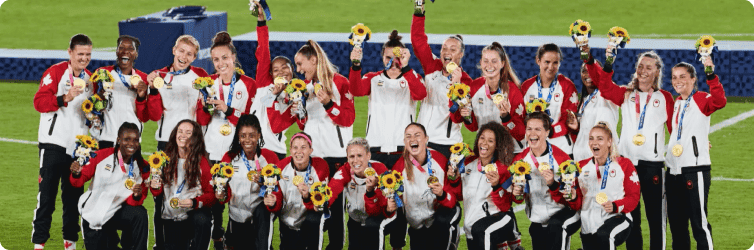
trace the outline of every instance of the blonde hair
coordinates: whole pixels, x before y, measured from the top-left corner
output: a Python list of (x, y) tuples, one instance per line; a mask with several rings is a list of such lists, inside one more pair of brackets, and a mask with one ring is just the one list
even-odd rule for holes
[(591, 129), (601, 129), (609, 135), (612, 141), (611, 146), (610, 144), (611, 149), (609, 152), (609, 156), (612, 161), (615, 161), (616, 159), (619, 155), (616, 138), (613, 138), (613, 134), (609, 124), (607, 124), (609, 123), (604, 121), (600, 121)]
[(317, 57), (316, 74), (317, 80), (321, 83), (325, 90), (328, 95), (336, 101), (335, 94), (337, 90), (334, 86), (334, 77), (338, 70), (335, 65), (331, 63), (326, 53), (317, 42), (312, 40), (308, 40), (306, 44), (301, 47), (297, 53), (302, 55), (309, 59), (313, 56)]
[(178, 37), (175, 43), (174, 48), (178, 46), (180, 42), (187, 43), (185, 44), (191, 45), (196, 49), (196, 53), (195, 53), (197, 57), (200, 50), (200, 45), (197, 39), (190, 35), (182, 35)]
[(635, 67), (635, 71), (632, 75), (632, 79), (628, 87), (630, 91), (631, 90), (639, 89), (639, 85), (637, 77), (637, 73), (639, 65), (644, 58), (650, 58), (656, 60), (655, 65), (658, 71), (658, 74), (652, 86), (655, 91), (660, 90), (662, 86), (663, 72), (664, 65), (662, 59), (654, 50), (650, 50), (642, 53), (638, 57)]

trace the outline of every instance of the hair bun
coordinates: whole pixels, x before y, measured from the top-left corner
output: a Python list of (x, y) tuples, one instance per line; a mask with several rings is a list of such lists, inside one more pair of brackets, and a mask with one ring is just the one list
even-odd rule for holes
[(213, 39), (213, 44), (216, 45), (230, 44), (232, 41), (232, 40), (228, 32), (224, 31), (220, 31), (222, 32), (218, 32)]
[(492, 47), (497, 48), (498, 48), (502, 49), (503, 47), (501, 44), (495, 41), (495, 42), (492, 43)]
[(388, 41), (400, 41), (402, 38), (402, 36), (400, 36), (397, 30), (393, 30), (389, 35), (388, 39), (390, 40)]
[(460, 40), (463, 42), (463, 39), (461, 35), (459, 34), (454, 35)]

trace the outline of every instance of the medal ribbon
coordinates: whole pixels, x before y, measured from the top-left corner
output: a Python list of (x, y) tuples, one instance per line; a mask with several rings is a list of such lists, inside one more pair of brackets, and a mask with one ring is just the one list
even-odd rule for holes
[[(606, 184), (608, 175), (609, 167), (610, 169), (611, 160), (609, 156), (608, 156), (605, 164), (603, 173), (601, 177), (602, 180), (601, 185), (601, 189), (599, 190), (603, 190), (606, 188)], [(596, 166), (598, 175), (599, 175), (599, 166)]]
[[(133, 162), (134, 164), (133, 157), (129, 165), (128, 172), (128, 176), (131, 180), (133, 177), (133, 169), (134, 167)], [(119, 151), (118, 153), (118, 156), (119, 164), (121, 168), (125, 169), (123, 160), (122, 155)]]
[[(236, 74), (234, 73), (230, 84), (228, 97), (226, 103), (229, 109), (231, 107), (233, 94), (234, 93), (234, 89), (236, 82)], [(221, 100), (222, 100), (224, 94), (223, 93), (223, 85), (222, 83), (219, 87), (219, 91)]]
[[(547, 143), (549, 154), (549, 164), (554, 174), (555, 172), (555, 167), (552, 149), (551, 144), (550, 146), (549, 142)], [(537, 168), (539, 167), (539, 163), (533, 153), (534, 152), (530, 152), (530, 155), (531, 159)]]
[[(242, 149), (241, 154), (241, 158), (243, 159), (244, 163), (246, 166), (248, 171), (251, 171), (252, 167), (249, 162), (246, 156), (244, 151)], [(261, 166), (258, 160), (258, 158), (256, 155), (254, 161), (257, 168), (256, 168), (258, 172), (261, 172)]]
[[(555, 90), (555, 87), (558, 83), (557, 76), (550, 85), (549, 89), (549, 93), (547, 98), (545, 102), (550, 103), (552, 97)], [(538, 90), (538, 98), (542, 99), (542, 85), (540, 81), (541, 77), (538, 77), (536, 82)]]
[[(169, 75), (171, 76), (169, 81), (166, 80), (166, 81), (169, 85), (172, 81), (174, 76), (177, 75), (182, 75), (186, 73), (187, 73), (190, 68), (190, 66), (184, 69), (166, 72), (161, 72), (165, 74), (164, 76), (166, 77)], [(173, 67), (175, 66), (171, 66), (171, 69), (175, 68)]]
[(185, 185), (186, 181), (186, 180), (185, 178), (179, 187), (176, 191), (174, 196), (173, 196), (174, 198), (178, 196), (182, 191)]
[[(305, 183), (309, 183), (309, 180), (311, 172), (312, 167), (311, 162), (311, 158), (308, 164), (304, 181)], [(294, 171), (294, 176), (297, 175), (297, 171), (298, 170)]]
[[(74, 80), (73, 71), (72, 67), (69, 62), (69, 78), (71, 86), (73, 86)], [(79, 75), (79, 79), (80, 77), (83, 81), (84, 79), (84, 71), (82, 70), (82, 71)]]
[(120, 79), (126, 88), (130, 88), (129, 84), (125, 77), (124, 77), (120, 68), (116, 65), (115, 67), (115, 71), (118, 75)]
[[(426, 151), (427, 157), (428, 166), (427, 167), (429, 175), (431, 176), (433, 175), (432, 164), (432, 160), (430, 152), (428, 148)], [(411, 160), (414, 165), (422, 172), (426, 171), (423, 169), (421, 164), (412, 156), (411, 155)]]
[(582, 106), (579, 112), (579, 116), (583, 115), (585, 109), (588, 104), (592, 99), (599, 91), (600, 90), (594, 90), (587, 98), (582, 105)]
[(680, 140), (681, 136), (682, 126), (683, 119), (685, 115), (685, 113), (689, 105), (693, 99), (693, 95), (695, 94), (696, 90), (692, 90), (691, 95), (690, 93), (689, 97), (686, 102), (683, 109), (680, 113), (680, 120), (677, 118), (679, 118), (677, 114), (676, 117), (676, 121), (678, 124), (678, 130), (677, 137), (677, 141)]
[(636, 113), (637, 119), (639, 119), (638, 131), (642, 130), (644, 123), (646, 111), (649, 103), (653, 94), (653, 91), (648, 93), (648, 95), (643, 109), (640, 113), (640, 106), (639, 101), (640, 103), (640, 98), (639, 91), (635, 92)]
[(490, 92), (489, 87), (490, 86), (486, 86), (485, 89), (486, 95), (488, 98), (492, 99), (492, 94), (497, 94), (503, 92), (500, 90), (502, 89), (498, 87), (498, 89), (493, 93)]

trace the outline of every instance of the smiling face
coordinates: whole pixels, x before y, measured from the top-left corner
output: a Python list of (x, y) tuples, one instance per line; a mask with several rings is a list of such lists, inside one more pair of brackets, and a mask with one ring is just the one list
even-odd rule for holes
[(546, 146), (546, 141), (548, 137), (549, 130), (544, 128), (544, 124), (542, 120), (538, 119), (529, 119), (526, 125), (526, 135), (527, 141), (532, 149), (544, 150)]
[(499, 77), (501, 69), (506, 65), (504, 63), (497, 52), (493, 50), (484, 50), (482, 53), (482, 57), (480, 60), (480, 65), (482, 72), (482, 76), (489, 78)]
[(426, 153), (426, 147), (428, 139), (427, 135), (424, 132), (420, 127), (415, 125), (410, 125), (412, 126), (407, 127), (405, 131), (404, 144), (408, 149), (409, 153), (416, 158), (420, 158), (420, 156)]
[(560, 56), (557, 52), (553, 51), (549, 51), (544, 53), (541, 57), (536, 60), (537, 65), (539, 66), (540, 72), (540, 76), (544, 78), (550, 79), (554, 79), (558, 72), (560, 64)]
[(76, 45), (72, 51), (69, 47), (68, 51), (69, 57), (73, 70), (77, 72), (82, 70), (86, 68), (89, 64), (91, 60), (92, 45)]
[(239, 143), (247, 156), (251, 155), (255, 153), (257, 149), (259, 144), (260, 132), (255, 128), (251, 126), (243, 126), (238, 129), (238, 139)]
[(673, 87), (678, 94), (686, 96), (690, 95), (690, 94), (694, 88), (694, 84), (696, 83), (697, 79), (695, 76), (690, 74), (688, 70), (683, 67), (676, 67), (672, 69), (672, 83)]
[[(392, 51), (393, 47), (385, 47), (382, 58), (384, 67), (385, 66), (388, 66), (387, 65), (391, 59), (395, 57)], [(395, 60), (394, 60), (392, 65), (390, 69), (399, 69), (397, 64)], [(395, 59), (398, 60), (400, 60), (400, 58)]]
[(296, 66), (296, 72), (304, 75), (307, 80), (312, 80), (316, 73), (317, 60), (316, 56), (311, 56), (310, 58), (306, 58), (306, 56), (297, 53), (294, 59)]
[(645, 86), (649, 85), (650, 86), (654, 84), (655, 80), (659, 74), (659, 70), (657, 66), (657, 60), (649, 57), (643, 57), (639, 62), (636, 69), (636, 76), (639, 84)]
[(447, 38), (442, 45), (440, 53), (443, 66), (443, 70), (445, 70), (446, 65), (451, 62), (457, 63), (456, 64), (461, 66), (461, 60), (463, 56), (463, 48), (462, 50), (461, 42), (454, 38)]
[(594, 85), (593, 84), (592, 80), (589, 75), (586, 65), (582, 65), (581, 70), (581, 76), (582, 82), (586, 88), (593, 88)]
[(492, 158), (496, 149), (496, 140), (495, 135), (493, 131), (488, 129), (481, 132), (476, 146), (477, 146), (479, 154), (479, 159), (484, 159), (487, 163)]
[(611, 135), (601, 128), (594, 128), (590, 131), (589, 138), (589, 146), (592, 151), (594, 158), (598, 159), (604, 162), (608, 157), (610, 152), (610, 148), (612, 144), (612, 140)]
[(296, 137), (291, 143), (290, 149), (292, 160), (295, 166), (301, 166), (305, 167), (308, 166), (308, 162), (311, 154), (313, 150), (311, 146), (307, 140), (300, 137)]
[(352, 167), (354, 173), (358, 176), (364, 176), (363, 171), (368, 167), (368, 163), (371, 157), (371, 153), (362, 146), (358, 145), (351, 145), (347, 147), (347, 157), (349, 165)]
[(235, 69), (235, 56), (227, 46), (219, 46), (212, 49), (211, 54), (213, 64), (215, 69), (217, 73), (221, 75), (225, 75), (232, 74)]
[(273, 79), (279, 77), (283, 77), (286, 81), (290, 82), (292, 78), (293, 75), (291, 66), (286, 60), (280, 59), (276, 60), (274, 60), (271, 64), (272, 73)]
[(185, 148), (187, 147), (193, 133), (194, 133), (192, 124), (188, 122), (184, 122), (180, 124), (179, 124), (176, 135), (176, 143), (179, 148)]
[(117, 61), (117, 65), (122, 69), (124, 68), (129, 69), (127, 68), (132, 68), (134, 63), (138, 56), (138, 52), (135, 46), (135, 42), (128, 38), (121, 39), (121, 41), (116, 50)]
[(127, 159), (137, 152), (140, 147), (139, 136), (138, 131), (130, 130), (124, 130), (118, 137), (117, 139), (120, 146), (120, 151), (124, 158)]
[(197, 54), (196, 47), (193, 46), (184, 42), (179, 42), (178, 45), (173, 48), (173, 52), (174, 58), (173, 67), (177, 70), (182, 70), (190, 66), (191, 63), (197, 58)]

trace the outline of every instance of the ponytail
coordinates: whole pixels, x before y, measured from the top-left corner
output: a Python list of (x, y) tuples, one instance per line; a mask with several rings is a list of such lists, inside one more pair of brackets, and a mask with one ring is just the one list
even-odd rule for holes
[(333, 86), (334, 84), (333, 78), (337, 72), (336, 66), (332, 64), (325, 52), (318, 43), (312, 40), (308, 40), (306, 44), (300, 48), (300, 50), (296, 53), (302, 55), (309, 59), (313, 56), (316, 56), (317, 60), (316, 71), (317, 69), (316, 75), (317, 79), (322, 85), (327, 94), (334, 100), (339, 98), (334, 98), (336, 94), (339, 95), (339, 93), (336, 93), (337, 89)]

